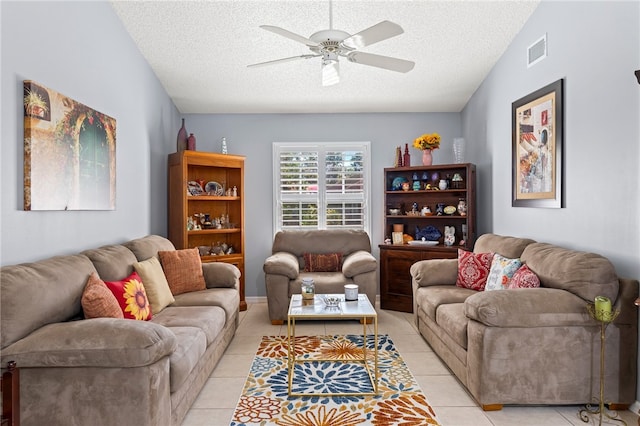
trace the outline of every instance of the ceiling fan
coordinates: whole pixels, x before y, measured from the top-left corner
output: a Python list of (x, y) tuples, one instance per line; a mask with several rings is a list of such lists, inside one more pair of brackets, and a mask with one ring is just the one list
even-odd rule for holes
[(312, 53), (248, 65), (248, 67), (257, 67), (282, 63), (296, 60), (322, 57), (322, 86), (328, 86), (336, 84), (340, 81), (339, 66), (339, 57), (344, 57), (351, 62), (385, 69), (398, 72), (406, 73), (414, 68), (415, 63), (407, 60), (358, 51), (357, 49), (397, 36), (404, 32), (400, 25), (386, 20), (372, 26), (353, 35), (341, 30), (334, 30), (332, 23), (332, 9), (330, 1), (330, 29), (318, 31), (307, 38), (277, 26), (265, 25), (259, 27), (263, 29), (306, 45)]

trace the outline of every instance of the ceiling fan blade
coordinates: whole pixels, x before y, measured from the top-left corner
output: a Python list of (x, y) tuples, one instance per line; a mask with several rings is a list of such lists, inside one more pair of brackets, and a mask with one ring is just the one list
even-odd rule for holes
[(308, 59), (318, 57), (322, 55), (306, 54), (305, 55), (301, 55), (292, 57), (285, 58), (269, 61), (253, 64), (247, 65), (247, 67), (258, 67), (276, 64), (281, 63), (288, 62), (301, 59)]
[(393, 37), (402, 34), (404, 31), (400, 25), (385, 20), (346, 39), (342, 43), (346, 46), (355, 49), (361, 48)]
[(284, 29), (279, 27), (267, 25), (262, 25), (259, 27), (266, 30), (282, 36), (298, 42), (304, 44), (308, 46), (318, 46), (317, 43), (307, 38)]
[(351, 62), (367, 65), (390, 70), (405, 73), (412, 70), (416, 64), (411, 61), (385, 56), (362, 52), (354, 51), (347, 54), (347, 59)]

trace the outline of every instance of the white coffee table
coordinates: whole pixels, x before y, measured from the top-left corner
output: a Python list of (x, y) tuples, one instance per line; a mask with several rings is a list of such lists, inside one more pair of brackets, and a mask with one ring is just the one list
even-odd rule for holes
[[(291, 297), (288, 313), (287, 329), (288, 347), (288, 393), (292, 396), (339, 396), (362, 395), (378, 395), (378, 330), (377, 313), (365, 294), (358, 294), (358, 301), (344, 301), (344, 294), (316, 294), (313, 300), (304, 300), (299, 293)], [(363, 357), (359, 359), (339, 360), (331, 359), (309, 358), (296, 359), (295, 347), (296, 335), (295, 328), (297, 319), (333, 320), (346, 319), (360, 319), (363, 325)], [(300, 393), (292, 392), (293, 377), (295, 372), (295, 365), (307, 363), (315, 361), (323, 361), (357, 363), (362, 363), (366, 369), (372, 388), (372, 392), (344, 393)], [(369, 362), (367, 344), (369, 337), (367, 333), (367, 323), (373, 321), (374, 333), (373, 338), (373, 372)], [(327, 307), (325, 303), (325, 297), (338, 297), (340, 301), (337, 307)]]

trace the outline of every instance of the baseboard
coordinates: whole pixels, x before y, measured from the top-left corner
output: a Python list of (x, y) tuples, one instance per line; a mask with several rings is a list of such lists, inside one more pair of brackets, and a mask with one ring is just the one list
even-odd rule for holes
[[(245, 300), (248, 304), (267, 303), (267, 299), (266, 296), (253, 296), (251, 297), (246, 297)], [(376, 295), (376, 303), (378, 307), (380, 303), (380, 294)]]
[(248, 304), (267, 303), (267, 299), (266, 296), (255, 296), (253, 297), (246, 297), (245, 299)]
[(637, 401), (633, 402), (629, 408), (629, 411), (631, 411), (636, 414), (639, 414), (640, 412), (640, 402), (636, 400)]

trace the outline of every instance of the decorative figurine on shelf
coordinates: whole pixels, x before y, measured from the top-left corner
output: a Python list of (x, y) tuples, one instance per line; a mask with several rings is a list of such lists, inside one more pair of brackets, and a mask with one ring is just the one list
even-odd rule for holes
[(444, 213), (445, 203), (437, 203), (436, 208), (436, 214), (437, 216), (441, 216), (445, 214)]
[(438, 186), (440, 190), (444, 190), (448, 189), (448, 183), (446, 179), (440, 179)]
[(467, 214), (467, 208), (466, 201), (464, 198), (460, 198), (458, 203), (457, 210), (461, 217), (462, 216), (466, 216)]
[(431, 214), (431, 210), (429, 206), (423, 206), (422, 210), (421, 211), (422, 216), (430, 216)]
[(418, 211), (418, 203), (416, 202), (415, 201), (412, 205), (412, 213), (417, 213)]
[(223, 154), (227, 154), (227, 147), (226, 138), (224, 137), (222, 138), (221, 147), (221, 153)]
[(409, 182), (403, 182), (402, 185), (402, 190), (405, 191), (409, 191), (410, 187), (410, 186)]
[(420, 181), (418, 177), (418, 174), (414, 172), (413, 175), (413, 189), (414, 191), (418, 191), (420, 190), (422, 186)]
[(238, 193), (237, 195), (237, 187), (235, 186), (233, 186), (232, 192), (232, 196), (235, 197), (237, 197)]
[(408, 148), (408, 144), (409, 143), (405, 144), (405, 149), (403, 159), (403, 167), (410, 167), (411, 165), (410, 154)]
[(455, 242), (455, 227), (453, 226), (445, 226), (445, 231), (444, 244), (447, 246), (452, 246)]

